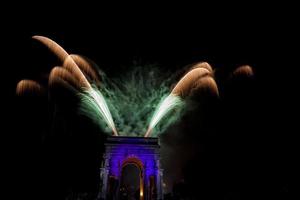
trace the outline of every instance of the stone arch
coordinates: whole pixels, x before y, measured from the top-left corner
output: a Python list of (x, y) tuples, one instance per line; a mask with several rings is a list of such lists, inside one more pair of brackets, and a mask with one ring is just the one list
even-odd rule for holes
[(105, 152), (103, 156), (103, 163), (101, 169), (100, 168), (101, 189), (99, 193), (99, 199), (114, 200), (118, 200), (119, 198), (120, 181), (123, 167), (129, 164), (133, 164), (140, 169), (140, 177), (141, 191), (140, 200), (159, 200), (163, 199), (162, 181), (163, 171), (160, 167), (159, 163), (160, 155), (158, 138), (150, 138), (128, 137), (118, 136), (120, 137), (108, 137), (105, 143)]
[(133, 156), (128, 156), (130, 157), (125, 158), (122, 163), (121, 168), (121, 176), (122, 178), (122, 173), (125, 166), (132, 164), (136, 166), (139, 170), (139, 186), (140, 190), (139, 192), (140, 196), (140, 200), (143, 200), (144, 198), (144, 165), (142, 161), (137, 157)]
[(137, 157), (135, 156), (128, 156), (128, 157), (124, 159), (121, 166), (122, 168), (126, 165), (128, 164), (132, 164), (136, 165), (140, 170), (141, 168), (141, 172), (143, 170), (144, 166), (143, 162)]

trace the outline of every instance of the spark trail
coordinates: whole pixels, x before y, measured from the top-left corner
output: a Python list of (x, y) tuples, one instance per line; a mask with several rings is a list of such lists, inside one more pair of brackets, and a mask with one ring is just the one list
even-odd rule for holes
[[(91, 119), (103, 129), (107, 133), (112, 132), (114, 136), (122, 135), (127, 136), (141, 136), (145, 133), (144, 137), (157, 136), (166, 130), (169, 126), (180, 118), (187, 98), (193, 98), (193, 94), (201, 94), (202, 90), (208, 91), (215, 96), (219, 96), (219, 91), (218, 86), (215, 80), (215, 70), (206, 62), (195, 63), (177, 83), (175, 87), (171, 87), (175, 79), (178, 74), (165, 72), (158, 70), (157, 66), (135, 66), (132, 70), (128, 70), (116, 79), (108, 79), (105, 74), (101, 71), (96, 64), (87, 58), (76, 54), (69, 54), (58, 44), (49, 38), (42, 36), (31, 37), (44, 45), (57, 56), (61, 63), (52, 69), (48, 78), (48, 87), (50, 88), (54, 85), (67, 87), (64, 87), (79, 95), (80, 100), (79, 111)], [(16, 93), (22, 95), (36, 93), (46, 94), (47, 87), (33, 80), (22, 80), (17, 84)], [(251, 77), (254, 75), (252, 67), (245, 65), (238, 68), (231, 73), (230, 78), (239, 77)]]
[(114, 135), (117, 136), (118, 134), (115, 127), (112, 117), (105, 100), (102, 94), (97, 88), (93, 88), (81, 69), (93, 79), (97, 79), (96, 73), (92, 69), (87, 61), (83, 57), (76, 55), (69, 55), (62, 47), (52, 40), (46, 37), (40, 36), (33, 36), (33, 40), (34, 38), (49, 48), (62, 62), (64, 68), (56, 67), (51, 71), (49, 78), (49, 82), (50, 84), (58, 80), (63, 80), (72, 85), (73, 86), (75, 85), (82, 92), (79, 92), (83, 102), (87, 103), (87, 107), (94, 108), (94, 112), (98, 119), (101, 118), (104, 120), (111, 129)]
[(174, 109), (180, 107), (184, 105), (183, 102), (180, 97), (172, 94), (170, 94), (161, 101), (154, 113), (154, 114), (151, 119), (149, 127), (145, 135), (145, 137), (149, 137), (149, 136), (151, 132), (158, 123), (158, 122), (162, 120), (162, 118), (166, 116), (168, 114)]
[(101, 118), (104, 119), (107, 124), (111, 129), (116, 137), (117, 135), (117, 131), (109, 109), (105, 100), (105, 99), (102, 94), (98, 89), (91, 88), (87, 90), (86, 90), (82, 93), (80, 93), (80, 95), (82, 103), (81, 110), (88, 116), (93, 116), (94, 119), (97, 119), (98, 123), (101, 121)]
[(171, 92), (171, 94), (165, 98), (163, 100), (158, 106), (151, 120), (147, 130), (144, 137), (149, 137), (153, 131), (155, 127), (165, 116), (173, 110), (179, 110), (183, 105), (183, 98), (186, 98), (191, 95), (198, 90), (204, 89), (208, 89), (214, 93), (218, 95), (218, 89), (215, 81), (212, 76), (213, 75), (213, 71), (211, 67), (208, 63), (204, 62), (202, 63), (198, 63), (192, 67), (190, 71), (183, 76), (178, 82)]

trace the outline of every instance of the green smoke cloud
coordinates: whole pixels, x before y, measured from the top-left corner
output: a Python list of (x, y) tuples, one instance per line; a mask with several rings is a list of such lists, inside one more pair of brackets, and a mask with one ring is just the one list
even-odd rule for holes
[[(157, 67), (152, 65), (147, 66), (136, 66), (117, 77), (110, 79), (102, 72), (101, 73), (102, 80), (100, 86), (96, 88), (103, 96), (110, 111), (119, 135), (124, 136), (143, 136), (146, 132), (152, 117), (157, 107), (170, 93), (171, 86), (175, 81), (175, 76), (168, 72), (161, 70)], [(81, 98), (80, 111), (95, 122), (107, 133), (111, 133), (111, 132), (103, 118), (101, 118), (97, 112), (96, 106), (88, 101), (85, 93), (81, 93)], [(156, 136), (159, 134), (164, 132), (169, 126), (171, 124), (178, 120), (183, 112), (184, 104), (182, 103), (160, 120), (152, 131), (152, 136)]]

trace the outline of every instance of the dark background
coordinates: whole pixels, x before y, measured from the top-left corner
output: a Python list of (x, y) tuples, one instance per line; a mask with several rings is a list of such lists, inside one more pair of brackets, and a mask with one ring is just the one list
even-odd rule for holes
[[(3, 107), (9, 122), (3, 125), (9, 127), (3, 132), (4, 142), (3, 149), (5, 161), (5, 182), (11, 199), (28, 197), (32, 199), (63, 199), (72, 193), (88, 193), (93, 197), (97, 192), (100, 162), (103, 138), (88, 120), (75, 116), (74, 102), (66, 102), (70, 94), (57, 90), (60, 96), (59, 105), (64, 107), (60, 112), (53, 128), (49, 110), (53, 109), (53, 100), (49, 103), (47, 97), (19, 98), (14, 95), (16, 83), (23, 78), (38, 80), (45, 84), (45, 77), (51, 68), (58, 63), (54, 56), (41, 45), (31, 39), (31, 35), (43, 35), (51, 38), (63, 46), (68, 52), (82, 54), (92, 59), (110, 76), (115, 76), (124, 71), (135, 62), (142, 64), (157, 64), (163, 68), (175, 71), (189, 64), (200, 61), (207, 61), (218, 70), (218, 81), (222, 97), (219, 101), (206, 97), (199, 109), (184, 118), (178, 127), (185, 132), (177, 135), (171, 143), (169, 132), (163, 140), (170, 148), (174, 147), (173, 155), (183, 158), (186, 152), (194, 152), (180, 163), (179, 173), (184, 181), (177, 184), (177, 190), (181, 195), (201, 199), (288, 199), (290, 195), (296, 148), (293, 139), (295, 131), (291, 131), (289, 112), (294, 110), (290, 98), (295, 91), (291, 87), (296, 81), (291, 77), (296, 71), (296, 67), (292, 61), (295, 57), (292, 48), (296, 43), (292, 37), (297, 34), (292, 29), (294, 16), (292, 10), (286, 14), (278, 14), (286, 8), (264, 7), (260, 5), (246, 5), (239, 8), (226, 9), (208, 8), (204, 5), (187, 8), (180, 5), (176, 8), (171, 5), (155, 7), (148, 5), (138, 9), (111, 6), (109, 10), (102, 6), (79, 4), (77, 8), (63, 8), (58, 5), (48, 10), (41, 8), (33, 8), (13, 13), (19, 17), (8, 20), (3, 16), (5, 23), (4, 35), (5, 63), (2, 79), (8, 92), (8, 102)], [(255, 73), (254, 78), (227, 81), (226, 77), (230, 71), (243, 64), (251, 65)], [(171, 161), (171, 166), (176, 167)]]

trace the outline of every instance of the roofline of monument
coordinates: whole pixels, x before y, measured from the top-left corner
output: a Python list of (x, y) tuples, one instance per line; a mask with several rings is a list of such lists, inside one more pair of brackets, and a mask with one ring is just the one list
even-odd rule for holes
[(139, 137), (121, 136), (108, 136), (105, 143), (108, 144), (116, 143), (121, 144), (134, 144), (138, 143), (139, 144), (154, 144), (158, 145), (159, 140), (157, 139), (159, 138), (149, 137)]

